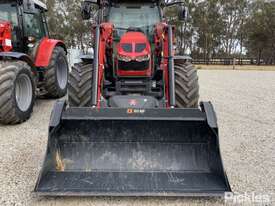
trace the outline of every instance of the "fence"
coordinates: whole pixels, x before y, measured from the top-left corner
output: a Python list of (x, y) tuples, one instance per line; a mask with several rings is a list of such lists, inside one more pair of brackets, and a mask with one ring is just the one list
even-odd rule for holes
[[(202, 65), (258, 65), (258, 59), (252, 58), (222, 58), (204, 59), (197, 59), (195, 58), (192, 60), (193, 64)], [(72, 49), (68, 49), (68, 59), (70, 66), (81, 61), (79, 57), (82, 53), (81, 51), (82, 50), (70, 48)], [(266, 64), (263, 59), (260, 61), (260, 65), (274, 65), (274, 63), (272, 64)]]
[[(197, 64), (212, 65), (258, 65), (258, 59), (252, 58), (214, 58), (212, 59), (194, 59), (192, 60), (193, 64)], [(260, 64), (262, 65), (263, 64), (268, 65), (262, 60), (260, 60)]]
[(69, 50), (68, 48), (68, 53), (67, 57), (68, 55), (68, 60), (70, 67), (76, 63), (80, 62), (79, 56), (81, 55), (81, 50), (77, 49), (70, 48)]

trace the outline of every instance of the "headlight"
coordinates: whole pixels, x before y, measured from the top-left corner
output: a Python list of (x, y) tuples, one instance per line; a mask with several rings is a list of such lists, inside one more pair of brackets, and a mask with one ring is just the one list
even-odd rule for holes
[(119, 61), (130, 62), (132, 59), (130, 57), (121, 55), (118, 55), (117, 57)]
[(30, 42), (27, 46), (30, 48), (34, 48), (35, 45), (31, 43)]
[(140, 56), (136, 58), (136, 61), (140, 62), (147, 61), (150, 59), (150, 55), (143, 55), (145, 56)]

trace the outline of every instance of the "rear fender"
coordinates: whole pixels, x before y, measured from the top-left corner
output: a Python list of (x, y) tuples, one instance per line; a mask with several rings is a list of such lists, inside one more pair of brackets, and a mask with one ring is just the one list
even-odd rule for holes
[(27, 63), (33, 68), (35, 67), (34, 63), (31, 58), (32, 57), (30, 57), (26, 54), (18, 52), (0, 52), (0, 60), (8, 60), (12, 59), (13, 60), (19, 60), (23, 61)]
[(189, 62), (193, 60), (192, 59), (190, 56), (186, 55), (183, 55), (179, 56), (174, 56), (174, 59), (177, 60), (184, 60)]
[(59, 46), (63, 48), (67, 54), (67, 50), (65, 45), (63, 41), (59, 40), (52, 39), (46, 38), (44, 38), (41, 42), (40, 44), (36, 55), (35, 64), (36, 67), (46, 67), (49, 65), (53, 51), (55, 48), (55, 47)]
[(82, 62), (89, 63), (91, 63), (92, 64), (94, 60), (94, 54), (88, 54), (84, 55), (80, 55), (79, 58), (80, 58)]

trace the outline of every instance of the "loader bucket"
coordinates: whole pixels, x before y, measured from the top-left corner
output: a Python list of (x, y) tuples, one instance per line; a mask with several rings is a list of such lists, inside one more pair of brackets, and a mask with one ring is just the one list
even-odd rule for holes
[(35, 188), (37, 194), (47, 196), (223, 196), (225, 192), (231, 191), (226, 175), (224, 171), (220, 154), (215, 114), (210, 103), (202, 103), (202, 109), (173, 109), (169, 110), (159, 109), (142, 110), (126, 109), (117, 109), (65, 108), (65, 103), (61, 101), (56, 103), (53, 113), (50, 127), (47, 153), (43, 167)]

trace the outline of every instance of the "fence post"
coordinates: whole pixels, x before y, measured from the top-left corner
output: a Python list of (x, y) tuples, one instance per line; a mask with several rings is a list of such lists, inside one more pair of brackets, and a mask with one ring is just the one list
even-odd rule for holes
[(235, 70), (236, 62), (236, 58), (233, 58), (233, 70)]

